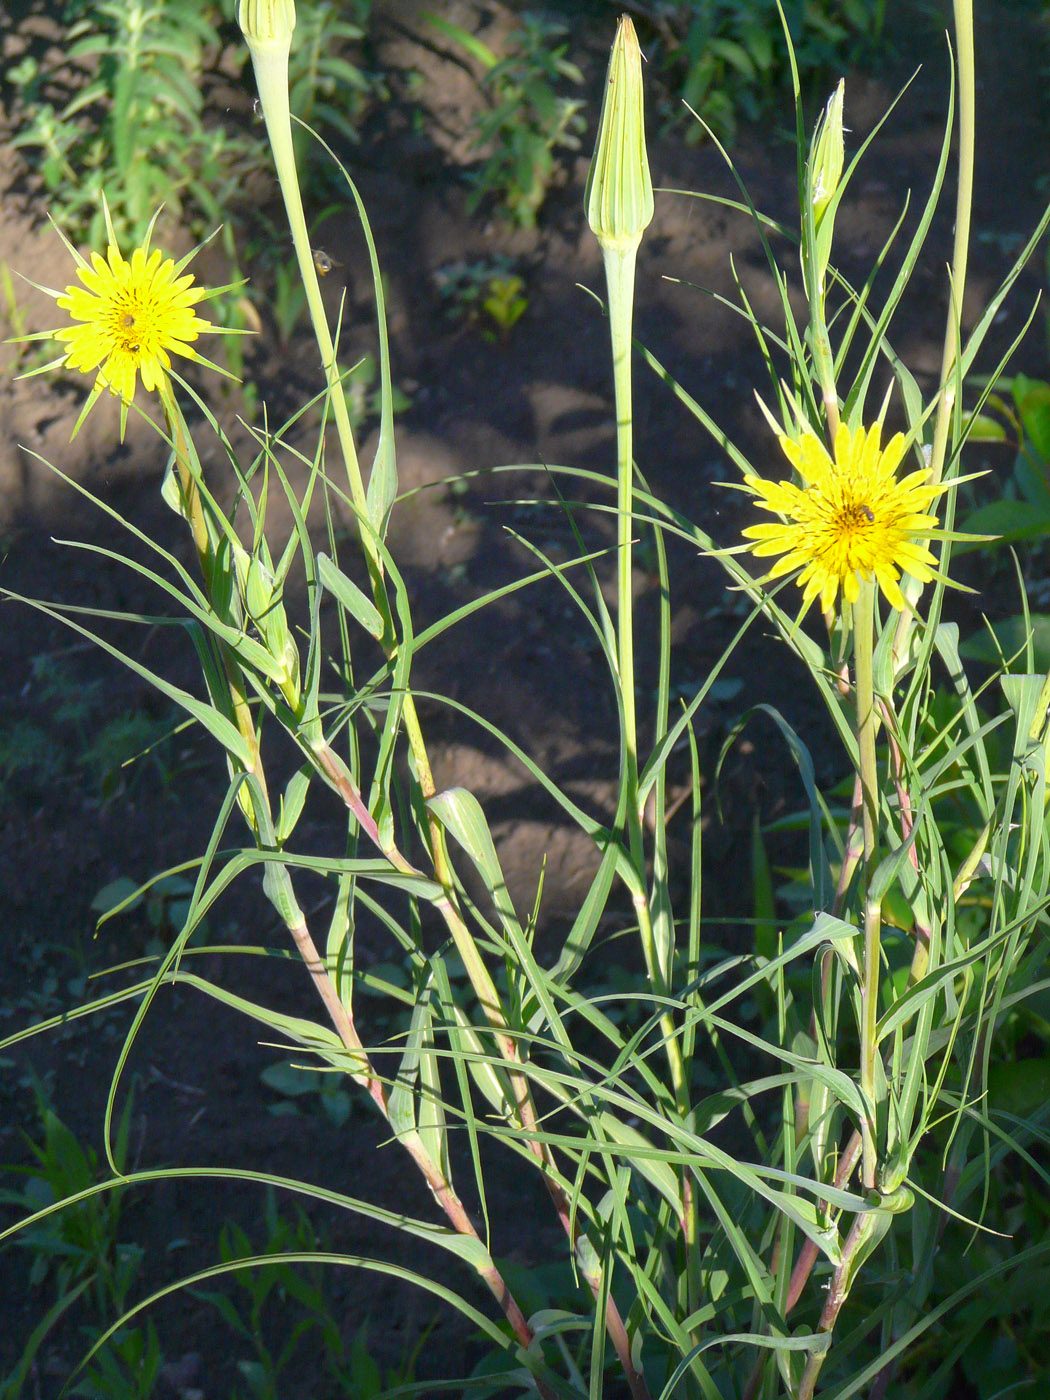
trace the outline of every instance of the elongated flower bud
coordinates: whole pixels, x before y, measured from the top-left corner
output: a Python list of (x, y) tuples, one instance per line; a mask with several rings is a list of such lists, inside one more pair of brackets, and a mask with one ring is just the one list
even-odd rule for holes
[(240, 0), (238, 22), (254, 59), (267, 52), (289, 52), (296, 21), (295, 0)]
[(817, 124), (812, 141), (806, 175), (806, 194), (813, 216), (813, 236), (810, 242), (807, 219), (803, 219), (802, 264), (811, 295), (817, 297), (822, 313), (827, 273), (830, 262), (835, 220), (835, 206), (833, 202), (839, 189), (844, 161), (844, 133), (843, 124), (844, 80), (840, 80)]
[(611, 54), (597, 138), (585, 194), (585, 209), (588, 222), (604, 251), (625, 251), (636, 248), (654, 213), (653, 193), (645, 142), (641, 53), (631, 18), (621, 16)]

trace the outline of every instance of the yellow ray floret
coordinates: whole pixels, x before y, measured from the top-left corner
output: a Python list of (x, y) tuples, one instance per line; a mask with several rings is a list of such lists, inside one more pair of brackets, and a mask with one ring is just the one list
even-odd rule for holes
[(213, 329), (211, 323), (197, 316), (193, 308), (208, 293), (195, 285), (192, 274), (179, 276), (174, 260), (164, 258), (159, 250), (134, 249), (129, 263), (111, 241), (105, 259), (96, 251), (91, 254), (91, 267), (82, 262), (77, 274), (83, 286), (69, 285), (56, 302), (79, 324), (55, 330), (54, 337), (68, 347), (64, 364), (85, 373), (97, 369), (95, 392), (107, 389), (129, 405), (134, 395), (138, 373), (147, 392), (161, 388), (171, 367), (171, 352), (192, 359), (198, 358), (191, 344), (201, 332)]
[(798, 570), (804, 611), (818, 595), (824, 612), (834, 610), (840, 593), (851, 605), (858, 599), (860, 581), (875, 579), (891, 606), (902, 611), (906, 605), (898, 583), (902, 572), (924, 582), (933, 578), (937, 560), (924, 542), (934, 532), (938, 519), (927, 508), (948, 486), (928, 484), (929, 470), (916, 470), (898, 480), (895, 475), (908, 443), (901, 433), (880, 448), (881, 426), (877, 423), (869, 429), (838, 427), (832, 456), (815, 434), (806, 431), (798, 443), (782, 435), (779, 443), (801, 479), (801, 485), (748, 476), (743, 483), (762, 507), (781, 517), (781, 521), (753, 526), (743, 531), (757, 557), (780, 555), (767, 577), (772, 580)]

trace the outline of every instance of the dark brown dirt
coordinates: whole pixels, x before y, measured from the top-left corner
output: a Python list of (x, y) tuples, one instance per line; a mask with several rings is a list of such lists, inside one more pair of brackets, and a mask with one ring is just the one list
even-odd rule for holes
[[(398, 422), (401, 485), (414, 494), (397, 509), (390, 541), (417, 601), (417, 627), (533, 566), (507, 526), (563, 558), (574, 544), (543, 472), (483, 477), (458, 494), (439, 484), (464, 472), (515, 464), (563, 464), (610, 473), (615, 445), (605, 322), (585, 287), (602, 294), (600, 255), (581, 215), (585, 159), (574, 160), (533, 233), (510, 233), (486, 210), (469, 217), (460, 165), (479, 90), (469, 71), (423, 31), (423, 2), (384, 6), (376, 57), (395, 74), (421, 73), (421, 127), (395, 78), (395, 99), (374, 114), (353, 159), (386, 277), (396, 377), (412, 401)], [(145, 954), (158, 936), (141, 910), (93, 936), (92, 898), (113, 879), (136, 881), (199, 856), (226, 781), (211, 744), (185, 731), (162, 747), (162, 771), (94, 771), (80, 757), (110, 716), (140, 714), (161, 724), (169, 712), (138, 679), (42, 614), (8, 601), (0, 612), (0, 727), (32, 722), (50, 739), (38, 769), (6, 783), (0, 808), (0, 886), (4, 915), (0, 1037), (76, 1002), (86, 972)], [(319, 1110), (277, 1117), (259, 1072), (276, 1057), (251, 1025), (186, 988), (163, 995), (134, 1054), (133, 1162), (253, 1166), (307, 1178), (436, 1218), (434, 1204), (363, 1103), (337, 1132)], [(0, 585), (16, 593), (111, 611), (163, 610), (131, 573), (55, 537), (126, 550), (129, 539), (45, 465), (54, 464), (189, 563), (187, 541), (157, 495), (164, 459), (154, 433), (132, 416), (125, 444), (116, 448), (116, 409), (101, 402), (72, 446), (68, 440), (86, 385), (0, 378)], [(601, 659), (554, 585), (525, 592), (476, 616), (418, 659), (417, 685), (475, 706), (598, 813), (615, 803), (615, 714)], [(758, 313), (777, 318), (774, 288), (749, 220), (710, 203), (664, 191), (638, 263), (637, 336), (746, 449), (771, 450), (752, 390), (766, 391), (763, 368), (744, 321), (698, 286), (733, 300), (732, 257)], [(973, 273), (963, 319), (972, 324), (1041, 209), (1038, 177), (1045, 174), (1045, 55), (1027, 10), (998, 6), (979, 37), (982, 136)], [(899, 30), (892, 72), (847, 77), (846, 116), (854, 147), (883, 115), (919, 47), (924, 65), (872, 148), (838, 221), (843, 273), (861, 279), (911, 190), (914, 210), (924, 200), (944, 128), (946, 52), (931, 20), (913, 17)], [(514, 899), (529, 908), (544, 863), (543, 946), (554, 947), (593, 870), (594, 854), (512, 759), (450, 709), (424, 707), (440, 785), (465, 784), (485, 804)], [(102, 1107), (128, 1013), (118, 1009), (6, 1053), (0, 1099), (0, 1162), (25, 1160), (22, 1132), (36, 1133), (28, 1068), (44, 1080), (58, 1110), (83, 1138), (97, 1145)], [(661, 383), (638, 367), (636, 454), (655, 491), (726, 544), (736, 540), (738, 503), (718, 485), (733, 469)], [(794, 779), (762, 730), (736, 748), (707, 824), (710, 918), (748, 915), (748, 842), (754, 802), (765, 819), (795, 805)], [(263, 1202), (246, 1188), (183, 1181), (136, 1195), (127, 1208), (125, 1237), (147, 1244), (146, 1286), (214, 1259), (222, 1219), (258, 1222)], [(386, 1363), (437, 1316), (427, 1362), (446, 1375), (470, 1365), (470, 1329), (425, 1296), (349, 1271), (332, 1281), (331, 1298), (348, 1337), (370, 1316), (372, 1348)], [(814, 746), (824, 780), (840, 771), (816, 703), (764, 637), (750, 637), (729, 667), (742, 689), (707, 708), (700, 724), (710, 759), (737, 712), (755, 700), (777, 705)], [(688, 687), (721, 653), (737, 621), (716, 565), (673, 546), (675, 682)], [(529, 307), (519, 324), (495, 343), (447, 319), (434, 276), (443, 265), (502, 253), (515, 258), (525, 277)], [(17, 152), (0, 144), (0, 259), (46, 285), (65, 286), (69, 264)], [(892, 330), (898, 350), (928, 391), (938, 370), (952, 219), (949, 198), (937, 219), (911, 296)], [(156, 1313), (166, 1356), (187, 1361), (185, 1393), (229, 1394), (239, 1351), (210, 1307), (185, 1295)], [(732, 154), (757, 206), (790, 218), (795, 167), (779, 121), (743, 133)], [(348, 290), (347, 339), (350, 352), (373, 348), (370, 280), (357, 223), (340, 216), (324, 224), (323, 242)], [(737, 196), (718, 152), (652, 133), (649, 153), (659, 186)], [(502, 1250), (536, 1262), (559, 1249), (556, 1228), (541, 1227), (515, 1176), (495, 1165)], [(235, 966), (204, 953), (207, 970), (286, 1010), (311, 1014), (310, 990), (297, 964)], [(251, 374), (282, 411), (310, 382), (311, 346), (301, 338), (286, 350), (267, 332), (252, 352)], [(46, 1305), (42, 1292), (25, 1288), (18, 1252), (4, 1256), (12, 1286), (0, 1290), (0, 1374), (11, 1364)], [(210, 917), (212, 942), (283, 946), (269, 909), (247, 884)], [(333, 1247), (426, 1268), (428, 1262), (392, 1231), (380, 1238), (358, 1218), (309, 1212)], [(116, 623), (107, 636), (186, 685), (195, 685), (192, 651), (171, 647), (169, 630)], [(591, 138), (613, 9), (595, 4), (586, 23), (574, 17), (573, 55), (587, 71)], [(60, 1378), (79, 1342), (67, 1333), (41, 1353), (40, 1394)], [(486, 14), (499, 32), (519, 5), (464, 0), (449, 10), (467, 28)], [(1004, 344), (1043, 278), (1037, 265), (1025, 275), (997, 344)], [(1038, 319), (1015, 367), (1045, 373), (1045, 335)], [(18, 299), (30, 329), (52, 324), (51, 302), (27, 288)], [(640, 564), (635, 582), (642, 619), (656, 615), (656, 581)], [(324, 1381), (305, 1363), (282, 1395), (322, 1396)], [(326, 841), (323, 803), (298, 833), (303, 849)], [(379, 961), (393, 956), (378, 930), (363, 930), (358, 952)], [(590, 544), (609, 541), (608, 518), (576, 512)], [(57, 709), (63, 684), (82, 702), (73, 720)], [(797, 286), (796, 254), (783, 243), (776, 254)], [(642, 721), (653, 685), (642, 648)]]

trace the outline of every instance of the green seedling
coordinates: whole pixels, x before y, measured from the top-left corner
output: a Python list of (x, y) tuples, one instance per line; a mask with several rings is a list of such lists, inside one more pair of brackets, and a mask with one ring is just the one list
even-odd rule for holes
[[(94, 895), (89, 908), (98, 915), (99, 928), (113, 918), (143, 907), (152, 935), (148, 951), (155, 953), (167, 948), (184, 927), (193, 905), (193, 882), (179, 874), (168, 874), (153, 880), (144, 888), (127, 876), (120, 876), (106, 885)], [(208, 918), (201, 918), (195, 925), (189, 942), (193, 947), (206, 945), (210, 937), (210, 927)]]
[(489, 258), (445, 264), (435, 272), (435, 282), (449, 318), (454, 322), (478, 327), (483, 337), (490, 340), (506, 336), (528, 308), (524, 278), (516, 271), (514, 259), (504, 255), (497, 255)]

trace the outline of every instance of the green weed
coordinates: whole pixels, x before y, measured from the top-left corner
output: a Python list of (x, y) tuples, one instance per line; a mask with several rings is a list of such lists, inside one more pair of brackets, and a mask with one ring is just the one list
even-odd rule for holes
[(568, 45), (560, 41), (567, 31), (563, 24), (526, 13), (505, 54), (500, 57), (475, 36), (431, 14), (430, 23), (483, 67), (482, 83), (491, 105), (476, 118), (471, 141), (481, 160), (469, 176), (473, 190), (467, 205), (472, 211), (489, 198), (510, 222), (522, 227), (533, 227), (547, 193), (562, 171), (557, 151), (578, 149), (585, 125), (581, 101), (558, 91), (566, 83), (581, 84), (581, 70), (566, 57)]
[[(306, 1357), (319, 1358), (326, 1373), (350, 1395), (366, 1398), (382, 1392), (382, 1375), (367, 1346), (367, 1323), (356, 1332), (348, 1355), (324, 1290), (324, 1272), (319, 1258), (324, 1248), (308, 1217), (298, 1208), (292, 1220), (280, 1213), (273, 1190), (268, 1191), (261, 1221), (263, 1239), (230, 1221), (220, 1231), (219, 1256), (224, 1266), (250, 1260), (250, 1266), (229, 1270), (230, 1290), (199, 1289), (196, 1294), (215, 1308), (248, 1354), (235, 1363), (245, 1386), (233, 1393), (238, 1400), (279, 1400), (284, 1391), (282, 1376), (299, 1368)], [(389, 1383), (412, 1382), (418, 1346), (388, 1378)], [(283, 1258), (293, 1254), (301, 1261), (294, 1266)]]
[[(16, 1209), (25, 1217), (58, 1207), (18, 1233), (14, 1244), (29, 1260), (24, 1276), (30, 1289), (50, 1299), (42, 1324), (30, 1335), (12, 1372), (0, 1381), (0, 1398), (14, 1400), (21, 1396), (41, 1347), (60, 1320), (76, 1320), (86, 1338), (97, 1335), (98, 1325), (123, 1312), (144, 1260), (144, 1249), (123, 1238), (125, 1194), (121, 1189), (97, 1193), (70, 1204), (62, 1204), (94, 1187), (101, 1178), (98, 1157), (61, 1121), (38, 1083), (35, 1089), (43, 1136), (40, 1142), (25, 1138), (34, 1163), (4, 1168), (3, 1180), (21, 1179), (21, 1187), (0, 1187), (0, 1203)], [(162, 1358), (153, 1326), (145, 1331), (125, 1329), (100, 1351), (72, 1393), (98, 1400), (147, 1400), (156, 1384)], [(133, 1095), (129, 1095), (117, 1120), (113, 1149), (119, 1171), (127, 1162)]]
[(740, 120), (754, 121), (766, 114), (784, 91), (789, 73), (781, 19), (782, 12), (791, 35), (798, 71), (808, 86), (825, 80), (831, 71), (841, 72), (862, 55), (873, 53), (883, 36), (885, 0), (784, 0), (782, 11), (776, 0), (678, 0), (644, 7), (654, 38), (652, 60), (674, 97), (665, 117), (689, 141), (703, 140), (704, 131), (683, 108), (688, 107), (722, 139), (731, 141)]
[[(81, 769), (98, 802), (107, 803), (148, 777), (156, 793), (166, 790), (174, 770), (172, 739), (182, 724), (171, 712), (153, 717), (139, 710), (113, 713), (112, 699), (102, 681), (77, 678), (67, 660), (59, 654), (43, 653), (31, 659), (30, 668), (35, 700), (34, 718), (22, 718), (14, 704), (0, 705), (0, 805), (18, 796), (38, 798), (71, 769)], [(5, 707), (11, 719), (5, 724)]]
[(208, 60), (221, 48), (217, 9), (183, 0), (161, 5), (152, 0), (132, 0), (128, 3), (78, 1), (70, 6), (62, 61), (84, 76), (65, 103), (57, 108), (46, 98), (57, 76), (51, 67), (28, 54), (10, 76), (18, 90), (16, 147), (35, 152), (34, 163), (44, 183), (53, 216), (73, 238), (98, 244), (103, 240), (102, 195), (107, 194), (117, 230), (139, 242), (156, 208), (164, 202), (171, 220), (185, 218), (192, 224), (214, 217), (217, 205), (228, 205), (252, 146), (244, 138), (204, 125), (202, 79)]
[(260, 1075), (261, 1082), (280, 1097), (280, 1101), (269, 1105), (269, 1111), (276, 1116), (299, 1115), (301, 1101), (315, 1102), (333, 1128), (341, 1128), (347, 1121), (351, 1112), (351, 1099), (337, 1075), (298, 1065), (290, 1061), (284, 1061), (268, 1066)]
[(435, 279), (447, 315), (451, 321), (476, 326), (484, 338), (491, 340), (507, 335), (528, 308), (528, 301), (524, 279), (516, 269), (515, 260), (505, 255), (496, 255), (483, 259), (451, 262), (436, 270)]

